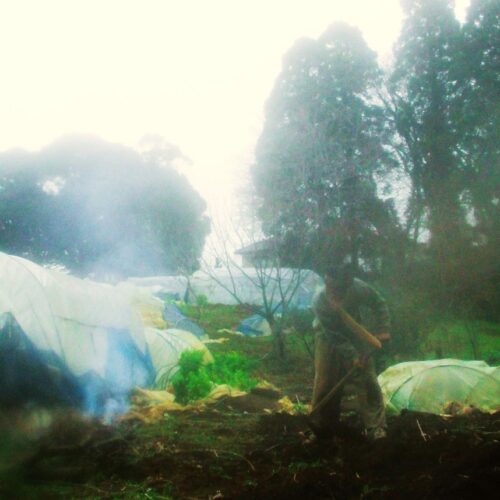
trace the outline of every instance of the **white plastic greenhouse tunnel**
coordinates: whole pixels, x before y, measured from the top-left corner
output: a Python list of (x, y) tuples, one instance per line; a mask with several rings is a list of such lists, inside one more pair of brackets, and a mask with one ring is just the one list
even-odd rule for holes
[(207, 349), (191, 332), (169, 331), (162, 317), (163, 302), (144, 291), (131, 287), (119, 287), (76, 278), (60, 272), (42, 267), (25, 259), (0, 253), (0, 375), (2, 379), (0, 390), (0, 406), (7, 407), (34, 401), (42, 403), (62, 402), (79, 408), (89, 414), (104, 416), (124, 412), (128, 405), (128, 394), (133, 387), (152, 387), (159, 373), (172, 372), (181, 352), (188, 349)]
[(460, 405), (474, 407), (482, 411), (491, 412), (500, 410), (500, 367), (492, 367), (483, 361), (465, 361), (454, 359), (441, 359), (437, 360), (400, 363), (390, 367), (380, 374), (378, 378), (385, 400), (387, 411), (391, 413), (399, 413), (402, 409), (440, 414), (444, 413), (446, 407), (451, 403), (456, 403)]

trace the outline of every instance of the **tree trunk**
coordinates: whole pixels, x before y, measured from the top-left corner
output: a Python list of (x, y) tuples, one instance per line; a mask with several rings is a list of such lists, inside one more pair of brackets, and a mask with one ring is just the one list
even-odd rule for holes
[(283, 331), (281, 321), (276, 321), (271, 326), (272, 330), (273, 340), (273, 349), (276, 356), (279, 360), (284, 360), (286, 357), (286, 352)]

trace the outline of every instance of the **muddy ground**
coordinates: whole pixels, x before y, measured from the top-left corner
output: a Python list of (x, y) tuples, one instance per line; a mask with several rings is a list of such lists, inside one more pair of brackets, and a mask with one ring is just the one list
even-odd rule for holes
[(122, 421), (110, 426), (66, 415), (55, 418), (48, 433), (35, 443), (13, 450), (11, 468), (5, 466), (0, 480), (0, 497), (5, 498), (84, 498), (277, 499), (419, 498), (497, 498), (500, 481), (500, 413), (492, 415), (479, 413), (446, 418), (434, 415), (408, 412), (389, 419), (388, 437), (372, 443), (346, 425), (336, 438), (322, 444), (307, 443), (308, 426), (304, 415), (270, 414), (263, 408), (271, 406), (260, 396), (253, 395), (236, 400), (226, 399), (199, 411), (165, 414), (160, 422), (151, 425), (135, 420)]

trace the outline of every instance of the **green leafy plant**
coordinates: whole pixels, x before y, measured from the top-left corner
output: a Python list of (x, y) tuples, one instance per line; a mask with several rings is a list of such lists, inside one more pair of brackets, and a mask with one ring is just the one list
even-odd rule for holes
[(216, 384), (227, 384), (245, 391), (252, 389), (257, 384), (257, 380), (251, 377), (250, 373), (256, 366), (257, 361), (252, 358), (246, 357), (239, 353), (234, 351), (223, 354), (215, 354), (214, 357), (215, 362), (207, 368), (211, 378)]
[(208, 395), (213, 385), (207, 372), (207, 368), (203, 363), (203, 352), (199, 351), (184, 351), (181, 355), (179, 361), (179, 369), (172, 379), (172, 384), (175, 394), (175, 400), (182, 404), (187, 404), (188, 402), (203, 398)]
[(206, 397), (215, 384), (227, 384), (233, 387), (248, 391), (257, 384), (257, 380), (250, 376), (250, 372), (255, 366), (256, 360), (244, 356), (235, 352), (214, 355), (214, 363), (207, 365), (203, 363), (203, 351), (186, 351), (181, 354), (179, 361), (179, 369), (172, 379), (172, 384), (177, 402), (184, 404)]

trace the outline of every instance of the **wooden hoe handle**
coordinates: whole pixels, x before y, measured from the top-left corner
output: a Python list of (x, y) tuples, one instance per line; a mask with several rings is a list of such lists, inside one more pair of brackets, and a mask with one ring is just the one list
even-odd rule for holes
[(372, 334), (365, 328), (360, 324), (332, 298), (329, 298), (329, 301), (332, 308), (338, 312), (342, 320), (352, 333), (354, 333), (359, 339), (372, 347), (376, 349), (381, 349), (382, 345), (379, 339)]

